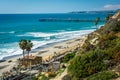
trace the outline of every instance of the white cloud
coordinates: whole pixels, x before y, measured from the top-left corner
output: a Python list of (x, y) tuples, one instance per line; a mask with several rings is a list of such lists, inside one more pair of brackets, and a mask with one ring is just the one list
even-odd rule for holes
[(109, 4), (105, 5), (103, 8), (106, 10), (111, 10), (120, 9), (120, 4), (115, 5)]

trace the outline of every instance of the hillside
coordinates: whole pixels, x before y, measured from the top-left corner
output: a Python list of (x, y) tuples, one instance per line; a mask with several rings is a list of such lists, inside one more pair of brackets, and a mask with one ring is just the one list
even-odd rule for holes
[(84, 44), (83, 47), (77, 50), (76, 55), (73, 59), (69, 61), (68, 72), (68, 74), (63, 77), (63, 80), (99, 80), (108, 80), (113, 79), (115, 80), (119, 78), (120, 76), (120, 43), (120, 11), (119, 11), (107, 21), (106, 24), (99, 29), (92, 33), (88, 35), (87, 39)]
[(105, 10), (101, 11), (78, 11), (68, 12), (71, 13), (75, 14), (84, 13), (100, 13), (105, 14), (103, 13), (111, 14), (115, 13), (119, 10)]

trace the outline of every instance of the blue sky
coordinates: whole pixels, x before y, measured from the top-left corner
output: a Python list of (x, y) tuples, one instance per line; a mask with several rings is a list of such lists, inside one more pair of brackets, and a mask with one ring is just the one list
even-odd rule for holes
[(97, 10), (107, 10), (116, 9), (120, 9), (120, 0), (0, 0), (0, 13), (62, 13), (74, 11), (84, 11), (88, 10), (86, 11)]

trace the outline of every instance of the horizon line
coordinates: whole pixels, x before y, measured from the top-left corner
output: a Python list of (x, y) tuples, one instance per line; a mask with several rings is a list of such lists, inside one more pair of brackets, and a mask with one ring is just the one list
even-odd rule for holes
[(113, 10), (115, 9), (112, 10), (87, 10), (75, 11), (65, 12), (34, 12), (36, 13), (29, 12), (31, 13), (28, 12), (24, 13), (26, 12), (22, 12), (10, 13), (0, 13), (1, 14), (62, 14), (63, 13), (63, 14), (67, 13), (76, 12), (88, 12), (92, 11), (90, 12), (95, 11), (115, 11), (120, 9)]

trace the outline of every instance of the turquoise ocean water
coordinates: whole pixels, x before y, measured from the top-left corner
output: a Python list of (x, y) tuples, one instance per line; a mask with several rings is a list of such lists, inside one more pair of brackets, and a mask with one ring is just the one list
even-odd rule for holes
[[(93, 22), (39, 22), (39, 19), (42, 18), (69, 18), (74, 19), (89, 20), (93, 20), (97, 17), (100, 17), (103, 21), (107, 14), (93, 14), (87, 13), (75, 14), (71, 14), (65, 13), (67, 14), (0, 14), (0, 59), (4, 59), (6, 57), (22, 54), (22, 52), (19, 48), (18, 46), (18, 42), (22, 39), (25, 39), (32, 40), (33, 44), (34, 44), (33, 49), (34, 50), (39, 47), (45, 46), (49, 44), (66, 40), (71, 39), (76, 37), (80, 37), (94, 31), (96, 28)], [(103, 25), (104, 23), (105, 22), (100, 22), (99, 25)]]

